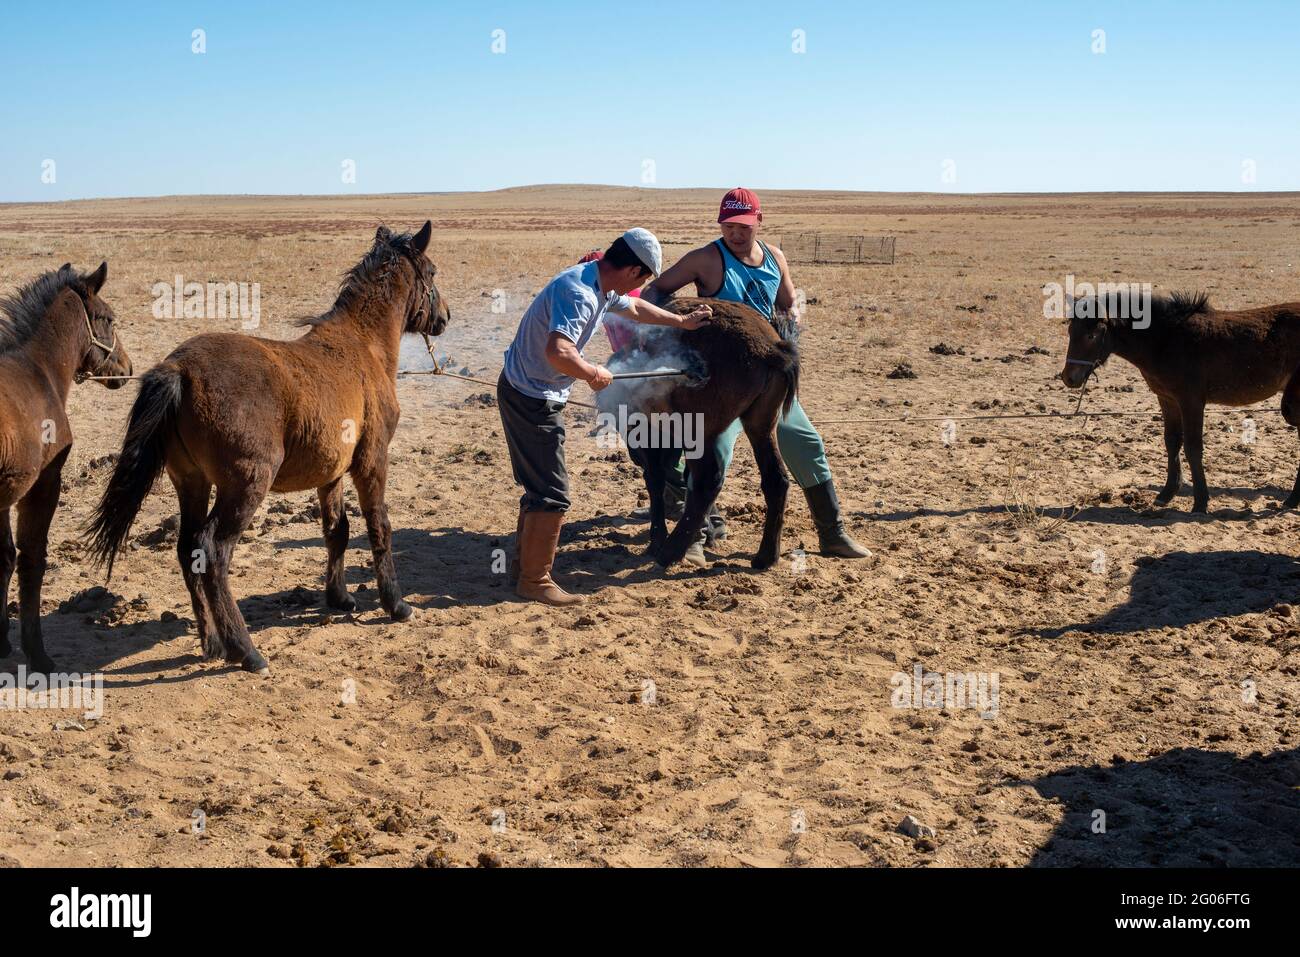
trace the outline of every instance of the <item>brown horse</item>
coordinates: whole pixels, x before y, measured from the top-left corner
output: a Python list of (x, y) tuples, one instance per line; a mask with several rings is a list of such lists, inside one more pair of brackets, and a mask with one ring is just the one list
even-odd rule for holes
[[(1202, 461), (1204, 409), (1207, 403), (1239, 407), (1265, 400), (1282, 390), (1300, 366), (1300, 302), (1244, 310), (1219, 312), (1210, 306), (1206, 294), (1151, 297), (1147, 309), (1127, 291), (1117, 296), (1080, 298), (1069, 304), (1069, 343), (1066, 364), (1059, 377), (1071, 388), (1078, 388), (1114, 353), (1134, 364), (1158, 399), (1163, 419), (1167, 462), (1167, 479), (1154, 504), (1165, 507), (1181, 489), (1179, 453), (1184, 446), (1193, 481), (1193, 512), (1207, 512), (1208, 493)], [(1292, 508), (1300, 503), (1300, 469), (1293, 490), (1280, 507)], [(1300, 401), (1295, 402), (1295, 418), (1288, 416), (1290, 424), (1300, 424)]]
[[(327, 553), (326, 600), (329, 607), (349, 610), (356, 607), (344, 584), (344, 557), (349, 538), (341, 478), (350, 474), (367, 525), (381, 604), (394, 621), (405, 621), (412, 611), (399, 592), (391, 551), (391, 529), (385, 503), (388, 449), (400, 415), (395, 382), (403, 333), (441, 334), (451, 316), (433, 281), (437, 270), (425, 255), (433, 228), (428, 221), (418, 233), (396, 235), (381, 226), (366, 257), (344, 277), (334, 306), (322, 316), (302, 322), (311, 329), (295, 341), (274, 341), (236, 334), (204, 334), (187, 341), (146, 374), (131, 414), (122, 453), (88, 530), (91, 554), (110, 567), (125, 543), (134, 519), (159, 473), (165, 468), (177, 492), (180, 506), (178, 556), (194, 609), (201, 646), (207, 659), (222, 658), (254, 673), (269, 673), (268, 661), (255, 649), (229, 586), (230, 563), (235, 546), (268, 492), (318, 491)], [(209, 497), (215, 485), (215, 499), (209, 512)]]
[[(46, 565), (48, 531), (60, 498), (62, 470), (74, 441), (65, 408), (72, 383), (93, 376), (130, 376), (132, 362), (115, 334), (113, 310), (98, 296), (108, 275), (105, 262), (92, 274), (79, 274), (68, 264), (45, 274), (0, 301), (0, 437), (0, 658), (13, 652), (8, 637), (8, 591), (15, 566), (18, 572), (22, 647), (32, 671), (49, 675), (57, 667), (44, 649), (40, 618), (41, 592)], [(11, 510), (17, 505), (17, 548), (11, 529)], [(109, 388), (119, 388), (123, 379), (103, 382)]]
[(781, 336), (761, 314), (744, 304), (722, 300), (685, 297), (664, 302), (662, 307), (682, 316), (704, 303), (713, 309), (710, 321), (694, 331), (682, 332), (662, 327), (645, 328), (637, 344), (615, 355), (609, 364), (614, 371), (686, 366), (692, 377), (640, 380), (621, 380), (597, 394), (600, 412), (618, 419), (620, 406), (647, 417), (671, 413), (678, 420), (678, 436), (687, 435), (686, 416), (702, 425), (695, 433), (700, 454), (685, 456), (691, 479), (683, 515), (670, 536), (667, 532), (663, 491), (668, 469), (675, 462), (682, 446), (629, 440), (629, 452), (643, 471), (651, 509), (651, 541), (649, 551), (665, 568), (682, 559), (704, 524), (706, 515), (721, 490), (724, 478), (715, 439), (739, 418), (750, 441), (760, 473), (766, 511), (763, 537), (750, 565), (765, 570), (777, 561), (789, 482), (775, 442), (775, 430), (779, 417), (789, 410), (798, 390), (799, 362), (795, 342)]

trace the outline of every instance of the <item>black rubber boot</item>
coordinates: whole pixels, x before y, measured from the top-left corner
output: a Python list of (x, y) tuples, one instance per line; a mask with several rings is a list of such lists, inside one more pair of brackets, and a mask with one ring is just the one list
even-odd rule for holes
[(715, 543), (726, 539), (728, 534), (725, 518), (715, 505), (711, 505), (706, 515), (704, 529), (706, 537), (706, 544), (712, 547)]
[[(664, 491), (664, 500), (667, 522), (672, 523), (679, 521), (684, 511), (685, 497), (685, 489), (677, 486), (670, 482), (665, 484)], [(638, 520), (648, 521), (650, 516), (650, 507), (649, 505), (635, 508), (631, 515)]]
[(818, 533), (820, 551), (822, 555), (844, 558), (871, 558), (871, 552), (856, 543), (848, 534), (844, 526), (833, 480), (828, 480), (821, 484), (803, 490)]

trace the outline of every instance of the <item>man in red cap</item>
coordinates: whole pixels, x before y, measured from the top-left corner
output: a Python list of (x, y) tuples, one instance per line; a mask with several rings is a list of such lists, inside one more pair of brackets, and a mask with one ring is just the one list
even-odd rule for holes
[[(718, 215), (722, 238), (688, 253), (645, 288), (642, 297), (657, 305), (693, 282), (698, 296), (746, 303), (771, 320), (783, 313), (798, 322), (795, 306), (795, 289), (783, 252), (757, 239), (763, 216), (757, 194), (747, 189), (735, 188), (723, 196)], [(796, 398), (788, 414), (778, 421), (776, 435), (782, 459), (804, 492), (817, 529), (821, 554), (843, 558), (868, 557), (871, 553), (859, 545), (846, 533), (822, 438), (807, 417)], [(742, 427), (738, 419), (720, 436), (715, 450), (725, 474)], [(711, 540), (726, 533), (719, 519), (711, 518), (705, 530)], [(704, 565), (703, 542), (697, 542), (686, 557), (696, 565)]]

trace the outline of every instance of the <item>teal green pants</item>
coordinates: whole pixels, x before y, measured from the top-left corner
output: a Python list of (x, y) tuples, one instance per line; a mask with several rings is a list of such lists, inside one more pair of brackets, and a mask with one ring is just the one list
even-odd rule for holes
[[(822, 484), (832, 478), (822, 438), (796, 399), (792, 404), (789, 413), (777, 421), (776, 438), (781, 457), (797, 484), (804, 489)], [(722, 473), (725, 477), (734, 453), (734, 446), (743, 429), (741, 421), (737, 419), (717, 437), (715, 450), (721, 462)], [(677, 475), (669, 475), (669, 481), (681, 488), (686, 487), (685, 458), (678, 458)]]

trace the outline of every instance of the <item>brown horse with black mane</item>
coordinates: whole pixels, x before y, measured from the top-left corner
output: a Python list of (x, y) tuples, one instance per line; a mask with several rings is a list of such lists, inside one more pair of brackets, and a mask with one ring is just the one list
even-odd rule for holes
[[(93, 376), (130, 376), (132, 363), (115, 333), (113, 309), (98, 296), (108, 276), (105, 262), (92, 274), (79, 274), (67, 263), (56, 272), (48, 272), (0, 301), (0, 427), (0, 658), (10, 656), (8, 590), (15, 567), (18, 573), (22, 647), (32, 671), (48, 675), (56, 666), (44, 649), (40, 618), (41, 591), (46, 565), (48, 531), (60, 498), (62, 470), (74, 440), (65, 408), (72, 383)], [(17, 547), (11, 529), (11, 509), (17, 506)], [(122, 378), (103, 382), (109, 389), (122, 386)]]
[[(1193, 512), (1206, 513), (1209, 499), (1202, 461), (1205, 404), (1244, 406), (1268, 399), (1286, 387), (1283, 409), (1289, 424), (1300, 425), (1300, 384), (1294, 377), (1300, 367), (1300, 302), (1235, 311), (1217, 311), (1209, 305), (1207, 294), (1152, 296), (1147, 308), (1126, 292), (1117, 296), (1080, 298), (1069, 303), (1069, 348), (1060, 378), (1071, 388), (1079, 388), (1114, 353), (1134, 364), (1156, 396), (1161, 409), (1167, 455), (1167, 479), (1154, 504), (1165, 507), (1181, 489), (1179, 454), (1184, 447), (1193, 482)], [(1300, 504), (1300, 469), (1293, 490), (1280, 507), (1287, 509)]]
[(797, 396), (800, 366), (791, 329), (784, 336), (758, 312), (743, 303), (683, 296), (662, 303), (663, 308), (683, 316), (704, 303), (713, 310), (709, 322), (687, 333), (659, 326), (642, 330), (637, 346), (643, 354), (632, 362), (633, 346), (615, 355), (609, 363), (616, 370), (663, 365), (684, 366), (691, 376), (656, 380), (669, 385), (640, 387), (624, 383), (646, 380), (623, 380), (596, 394), (601, 412), (617, 417), (620, 403), (647, 417), (674, 415), (681, 423), (688, 415), (700, 421), (698, 455), (685, 457), (691, 478), (682, 518), (668, 535), (663, 491), (669, 466), (676, 461), (681, 447), (629, 447), (630, 456), (643, 469), (651, 510), (651, 540), (648, 552), (665, 568), (682, 559), (704, 525), (706, 514), (722, 489), (724, 477), (715, 446), (717, 437), (739, 418), (757, 462), (766, 511), (761, 545), (750, 563), (756, 570), (769, 568), (778, 558), (789, 481), (775, 441), (775, 426)]
[(391, 552), (391, 529), (385, 503), (388, 449), (400, 415), (395, 382), (403, 333), (441, 334), (451, 316), (434, 283), (436, 268), (425, 255), (433, 228), (428, 221), (417, 234), (395, 234), (381, 226), (367, 255), (344, 277), (334, 306), (322, 316), (302, 322), (311, 329), (295, 341), (276, 341), (235, 334), (204, 334), (188, 340), (146, 374), (131, 414), (122, 453), (88, 530), (91, 554), (110, 566), (126, 542), (134, 517), (164, 467), (177, 491), (180, 507), (178, 557), (194, 609), (201, 646), (207, 659), (221, 658), (254, 673), (269, 673), (268, 661), (255, 649), (229, 586), (230, 557), (267, 493), (318, 490), (327, 553), (326, 600), (329, 607), (350, 610), (356, 606), (344, 583), (344, 556), (349, 539), (341, 478), (351, 476), (367, 526), (382, 606), (395, 622), (412, 615), (398, 588)]

